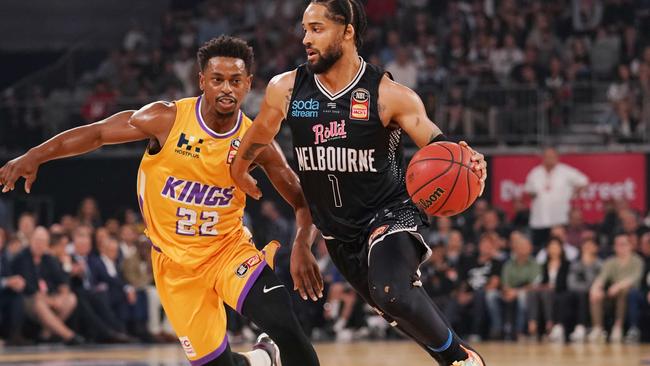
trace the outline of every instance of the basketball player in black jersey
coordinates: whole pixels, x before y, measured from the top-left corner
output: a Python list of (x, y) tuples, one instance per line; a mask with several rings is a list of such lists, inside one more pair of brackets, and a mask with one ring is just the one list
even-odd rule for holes
[[(375, 65), (367, 64), (358, 54), (366, 24), (365, 12), (358, 0), (312, 0), (303, 15), (304, 42), (308, 61), (295, 70), (275, 76), (267, 87), (265, 98), (258, 116), (241, 143), (240, 152), (231, 168), (231, 173), (239, 187), (255, 198), (262, 197), (255, 181), (248, 173), (248, 168), (260, 149), (270, 144), (285, 118), (291, 129), (298, 174), (315, 223), (324, 236), (332, 260), (361, 296), (391, 323), (413, 339), (441, 364), (457, 366), (483, 366), (484, 362), (478, 354), (457, 337), (421, 286), (417, 269), (431, 252), (419, 231), (425, 219), (410, 200), (405, 188), (405, 168), (401, 144), (402, 133), (406, 132), (419, 147), (445, 139), (440, 130), (427, 116), (422, 102), (415, 92), (391, 80), (391, 76)], [(309, 296), (314, 300), (321, 295), (322, 285), (309, 266), (310, 247), (293, 247), (292, 260), (292, 273), (296, 287), (305, 299)], [(473, 151), (473, 167), (485, 182), (486, 165), (482, 155)]]

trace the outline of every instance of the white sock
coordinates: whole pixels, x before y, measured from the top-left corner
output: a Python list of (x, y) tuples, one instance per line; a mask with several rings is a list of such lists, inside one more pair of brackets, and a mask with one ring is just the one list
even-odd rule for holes
[(242, 356), (246, 357), (249, 362), (250, 366), (271, 366), (271, 359), (269, 354), (265, 351), (261, 349), (257, 349), (249, 352), (240, 353)]

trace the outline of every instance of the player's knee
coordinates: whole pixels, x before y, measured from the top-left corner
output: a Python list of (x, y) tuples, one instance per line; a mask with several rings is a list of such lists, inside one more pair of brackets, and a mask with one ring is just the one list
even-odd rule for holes
[(417, 305), (409, 296), (412, 289), (387, 283), (388, 284), (383, 284), (371, 285), (371, 295), (374, 301), (380, 308), (383, 312), (392, 317), (398, 319), (410, 318), (416, 313)]

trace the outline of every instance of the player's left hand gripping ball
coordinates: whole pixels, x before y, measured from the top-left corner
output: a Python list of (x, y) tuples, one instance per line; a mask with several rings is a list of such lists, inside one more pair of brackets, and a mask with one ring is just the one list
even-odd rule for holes
[(474, 163), (471, 168), (479, 175), (481, 184), (481, 190), (478, 196), (482, 195), (485, 187), (485, 183), (487, 176), (487, 163), (483, 154), (480, 153), (471, 148), (465, 141), (461, 141), (459, 144), (469, 149), (472, 153), (470, 160)]

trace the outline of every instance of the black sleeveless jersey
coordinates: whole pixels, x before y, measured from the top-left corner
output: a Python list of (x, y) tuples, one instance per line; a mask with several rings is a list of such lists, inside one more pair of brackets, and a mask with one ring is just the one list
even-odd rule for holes
[(298, 67), (291, 99), (286, 119), (292, 134), (297, 172), (316, 225), (326, 237), (331, 237), (344, 241), (358, 240), (372, 219), (379, 210), (394, 203), (408, 200), (404, 181), (405, 166), (401, 142), (402, 130), (385, 128), (381, 123), (378, 110), (378, 88), (384, 72), (381, 68), (367, 63), (361, 59), (361, 66), (354, 79), (341, 91), (332, 95), (307, 68), (305, 63)]

